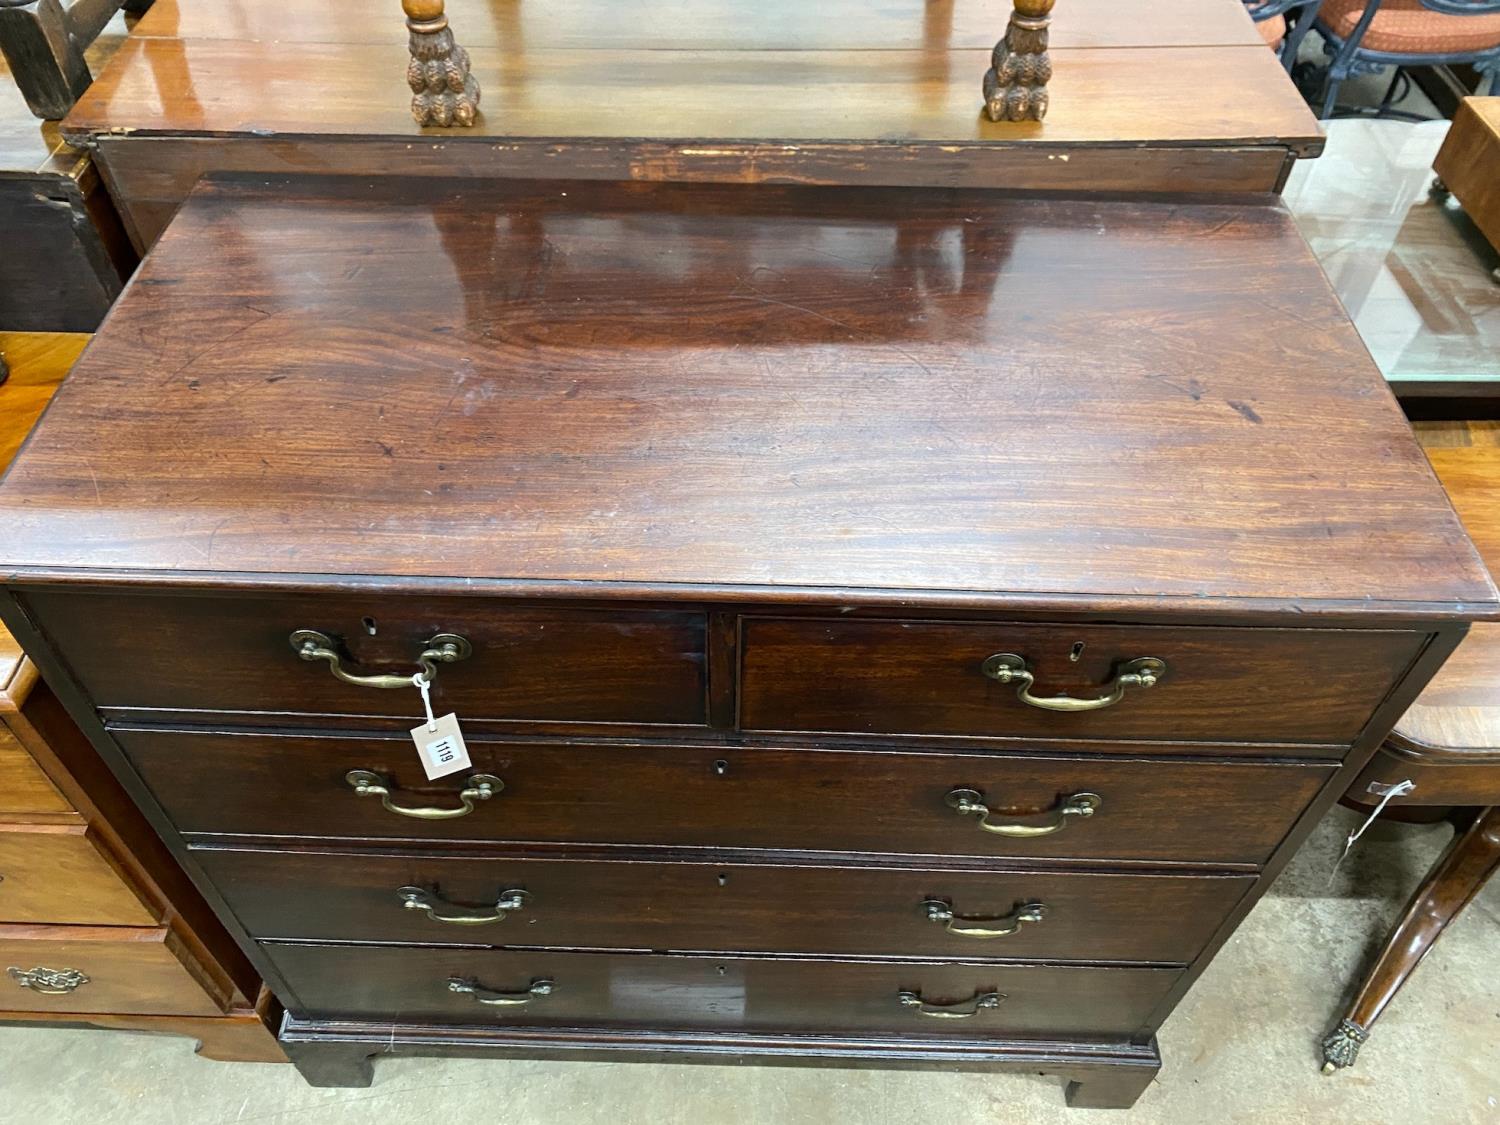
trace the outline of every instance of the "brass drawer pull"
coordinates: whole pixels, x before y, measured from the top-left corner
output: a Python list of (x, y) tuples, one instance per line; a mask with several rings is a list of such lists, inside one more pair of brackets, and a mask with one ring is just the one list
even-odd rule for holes
[(476, 980), (453, 977), (448, 980), (447, 987), (452, 992), (472, 996), (478, 1003), (494, 1006), (519, 1006), (528, 1004), (536, 999), (550, 995), (555, 990), (555, 982), (549, 979), (533, 980), (529, 988), (519, 992), (500, 992), (487, 989), (478, 984)]
[(1032, 825), (990, 821), (991, 810), (984, 803), (984, 797), (980, 791), (968, 788), (956, 788), (948, 793), (945, 799), (948, 806), (962, 815), (978, 816), (978, 825), (983, 831), (1007, 837), (1020, 838), (1044, 836), (1058, 832), (1067, 826), (1070, 818), (1088, 818), (1102, 805), (1102, 797), (1095, 793), (1083, 792), (1068, 797), (1053, 809), (1049, 821), (1040, 825)]
[(512, 889), (501, 892), (491, 912), (482, 914), (466, 913), (439, 913), (444, 909), (463, 909), (444, 900), (434, 893), (416, 886), (407, 886), (399, 889), (397, 895), (403, 906), (408, 909), (425, 910), (430, 920), (443, 923), (461, 925), (481, 925), (504, 921), (508, 913), (522, 909), (530, 897), (524, 889)]
[(929, 921), (943, 924), (948, 932), (956, 935), (984, 939), (1003, 937), (1015, 934), (1026, 924), (1043, 922), (1046, 908), (1044, 904), (1036, 902), (1022, 904), (1003, 917), (968, 917), (956, 915), (950, 903), (942, 900), (928, 899), (921, 904)]
[[(342, 658), (333, 639), (320, 631), (302, 629), (293, 632), (289, 638), (291, 646), (303, 661), (325, 660), (330, 664), (333, 675), (343, 682), (358, 686), (385, 689), (411, 688), (413, 681), (412, 673), (362, 675), (348, 672), (343, 667)], [(431, 638), (417, 658), (421, 677), (430, 683), (437, 675), (437, 663), (454, 663), (468, 658), (472, 652), (471, 644), (462, 636), (444, 633)]]
[(90, 977), (76, 969), (55, 969), (39, 966), (27, 971), (11, 965), (6, 973), (22, 988), (44, 994), (59, 995), (70, 993), (90, 982)]
[(356, 769), (345, 774), (345, 781), (360, 796), (380, 796), (383, 807), (391, 812), (408, 817), (429, 820), (452, 819), (468, 815), (474, 811), (477, 802), (488, 800), (503, 790), (505, 784), (499, 778), (486, 774), (474, 774), (469, 777), (465, 788), (456, 794), (462, 803), (460, 808), (442, 808), (423, 806), (403, 806), (392, 802), (389, 780), (370, 770)]
[(1151, 656), (1128, 661), (1119, 668), (1105, 695), (1090, 699), (1080, 699), (1064, 695), (1044, 698), (1030, 693), (1035, 679), (1024, 658), (1014, 654), (1002, 653), (989, 656), (980, 667), (984, 675), (1003, 684), (1017, 683), (1017, 697), (1030, 706), (1051, 711), (1072, 712), (1092, 711), (1112, 706), (1123, 699), (1127, 688), (1147, 689), (1155, 686), (1168, 669), (1165, 662)]
[(994, 991), (976, 993), (971, 999), (950, 1004), (943, 1004), (926, 1001), (919, 992), (901, 991), (898, 995), (898, 1002), (904, 1007), (915, 1008), (920, 1015), (940, 1019), (962, 1019), (975, 1017), (984, 1010), (997, 1008), (1005, 997)]

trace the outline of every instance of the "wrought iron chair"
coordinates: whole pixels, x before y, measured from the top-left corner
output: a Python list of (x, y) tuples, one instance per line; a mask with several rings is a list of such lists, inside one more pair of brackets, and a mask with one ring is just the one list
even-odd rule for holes
[(1302, 41), (1311, 29), (1324, 0), (1244, 0), (1246, 7), (1267, 45), (1276, 51), (1285, 68), (1290, 72), (1295, 62)]
[(1332, 115), (1340, 83), (1354, 75), (1375, 72), (1388, 65), (1469, 64), (1490, 78), (1490, 93), (1500, 92), (1500, 0), (1325, 0), (1314, 22), (1332, 57), (1320, 116), (1325, 119)]

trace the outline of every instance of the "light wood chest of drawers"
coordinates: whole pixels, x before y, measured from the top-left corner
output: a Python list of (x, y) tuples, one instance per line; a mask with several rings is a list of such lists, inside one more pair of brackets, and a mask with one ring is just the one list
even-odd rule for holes
[[(19, 532), (6, 549), (4, 610), (287, 1005), (282, 1042), (312, 1082), (367, 1083), (376, 1052), (1028, 1068), (1062, 1075), (1075, 1105), (1129, 1105), (1158, 1069), (1154, 1032), (1309, 829), (1496, 593), (1389, 396), (1283, 211), (1272, 205), (1002, 199), (979, 193), (523, 183), (485, 187), (361, 181), (214, 181), (198, 189), (104, 328), (0, 492), (0, 512)], [(427, 782), (407, 732), (422, 716), (417, 693), (339, 678), (412, 675), (427, 651), (437, 711), (460, 715), (473, 767)]]

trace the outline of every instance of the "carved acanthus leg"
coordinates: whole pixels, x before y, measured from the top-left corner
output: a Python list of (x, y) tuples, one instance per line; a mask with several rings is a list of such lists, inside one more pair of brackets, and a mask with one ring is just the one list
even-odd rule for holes
[(985, 113), (991, 121), (1043, 120), (1048, 108), (1047, 84), (1052, 74), (1052, 66), (1048, 50), (1050, 16), (1055, 0), (1014, 0), (1014, 7), (1005, 36), (997, 43), (992, 56), (992, 65), (984, 79)]
[(408, 84), (413, 92), (412, 113), (419, 125), (470, 126), (476, 121), (481, 89), (471, 72), (468, 53), (456, 44), (444, 10), (444, 0), (403, 0), (411, 57), (407, 72)]

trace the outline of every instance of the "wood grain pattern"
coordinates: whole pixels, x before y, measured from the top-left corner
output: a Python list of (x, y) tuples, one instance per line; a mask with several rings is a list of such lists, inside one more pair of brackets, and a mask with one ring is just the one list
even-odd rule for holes
[[(679, 952), (702, 951), (1185, 963), (1197, 955), (1218, 921), (1252, 884), (1253, 876), (1194, 877), (1014, 870), (932, 870), (835, 866), (585, 860), (517, 859), (339, 851), (324, 845), (309, 851), (262, 851), (196, 848), (193, 854), (256, 938), (590, 948)], [(1043, 918), (1006, 937), (983, 939), (955, 934), (929, 919), (922, 903), (941, 898), (960, 916), (1002, 918), (1027, 902), (1044, 904)], [(529, 894), (524, 907), (489, 925), (446, 924), (404, 905), (396, 891), (405, 886), (423, 887), (445, 903), (439, 914), (490, 914), (502, 891), (520, 887)]]
[(0, 823), (0, 923), (39, 923), (138, 926), (150, 926), (160, 921), (160, 913), (136, 892), (94, 832), (81, 825), (29, 825)]
[[(474, 771), (500, 776), (506, 789), (463, 818), (423, 821), (387, 812), (376, 798), (357, 796), (343, 778), (352, 769), (369, 769), (392, 779), (397, 802), (455, 808), (463, 776), (426, 782), (409, 740), (120, 730), (115, 737), (181, 832), (447, 841), (508, 841), (1038, 858), (1057, 857), (1254, 864), (1263, 860), (1331, 772), (1328, 764), (1291, 764), (920, 753), (671, 745), (497, 743), (468, 739)], [(987, 833), (944, 803), (950, 789), (981, 789), (999, 817), (1011, 812), (1022, 823), (1041, 824), (1060, 799), (1082, 791), (1102, 795), (1101, 811), (1053, 835), (1020, 840)]]
[[(1467, 762), (1489, 770), (1500, 760), (1500, 625), (1480, 622), (1396, 727), (1391, 740), (1394, 750), (1407, 749), (1434, 757), (1453, 754), (1453, 766)], [(1484, 560), (1493, 571), (1500, 570), (1500, 445), (1477, 445), (1466, 447), (1429, 447), (1428, 456)], [(1459, 778), (1445, 778), (1444, 788), (1451, 789)]]
[(17, 739), (4, 727), (0, 725), (0, 820), (21, 815), (75, 819), (71, 805), (34, 761)]
[[(1425, 642), (1425, 634), (1300, 630), (1200, 630), (1119, 626), (944, 623), (933, 621), (830, 621), (745, 617), (742, 621), (740, 724), (743, 729), (1066, 738), (1181, 738), (1190, 740), (1349, 743)], [(1043, 697), (1064, 693), (1083, 700), (1103, 695), (1121, 666), (1137, 657), (1164, 660), (1168, 670), (1156, 688), (1130, 691), (1114, 706), (1092, 712), (1058, 713), (1027, 706), (1017, 699), (1017, 686), (998, 683), (982, 674), (983, 661), (996, 652), (1020, 654), (1037, 678), (1032, 692)], [(1309, 668), (1319, 669), (1312, 683), (1305, 676)]]
[[(315, 629), (335, 637), (348, 672), (413, 674), (426, 642), (439, 633), (461, 633), (475, 650), (467, 660), (439, 667), (431, 699), (439, 713), (453, 709), (466, 720), (568, 720), (572, 722), (701, 725), (705, 722), (706, 623), (702, 613), (549, 608), (452, 598), (332, 597), (308, 594), (261, 598), (159, 596), (135, 598), (72, 597), (38, 593), (34, 602), (56, 639), (74, 652), (73, 669), (101, 706), (295, 712), (394, 717), (409, 727), (423, 714), (416, 690), (382, 690), (348, 685), (334, 678), (327, 663), (301, 661), (288, 642), (297, 629)], [(214, 654), (210, 660), (183, 665), (181, 653), (207, 644)]]
[[(1153, 1005), (1177, 977), (1176, 971), (1155, 969), (1017, 967), (615, 955), (392, 947), (278, 944), (264, 946), (304, 1005), (297, 1013), (361, 1018), (400, 1010), (406, 1017), (440, 1023), (525, 1026), (640, 1027), (668, 1022), (677, 1028), (802, 1029), (891, 1032), (913, 1040), (980, 1033), (1004, 1039), (1062, 1037), (1085, 1034), (1128, 1037), (1137, 1032)], [(898, 1003), (901, 990), (919, 990), (932, 1001), (952, 1003), (989, 990), (1006, 994), (999, 1007), (969, 1021), (925, 1018)], [(449, 977), (474, 978), (493, 990), (515, 990), (545, 977), (556, 981), (554, 993), (525, 1006), (495, 1009), (447, 989)]]
[(1448, 134), (1434, 164), (1435, 170), (1462, 205), (1464, 210), (1493, 246), (1500, 248), (1500, 97), (1468, 97), (1461, 101)]
[(100, 1011), (139, 1014), (184, 1015), (215, 1015), (223, 1011), (183, 955), (179, 939), (168, 928), (0, 925), (0, 970), (15, 966), (24, 972), (40, 966), (56, 969), (75, 969), (89, 978), (88, 983), (64, 994), (46, 994), (17, 985), (9, 976), (0, 976), (0, 1010), (81, 1013)]
[[(165, 238), (0, 490), (7, 570), (81, 566), (164, 573), (360, 574), (523, 580), (555, 589), (633, 580), (678, 597), (701, 590), (823, 588), (851, 605), (939, 589), (1011, 606), (1022, 596), (1086, 599), (1095, 611), (1151, 604), (1187, 615), (1269, 604), (1300, 620), (1319, 609), (1358, 606), (1361, 621), (1423, 613), (1482, 616), (1496, 595), (1383, 384), (1286, 215), (1276, 208), (1020, 200), (953, 192), (896, 198), (883, 190), (571, 185), (278, 184), (205, 187)], [(1266, 317), (1287, 323), (1274, 350), (1263, 347)], [(381, 394), (372, 399), (367, 365), (379, 369)]]

